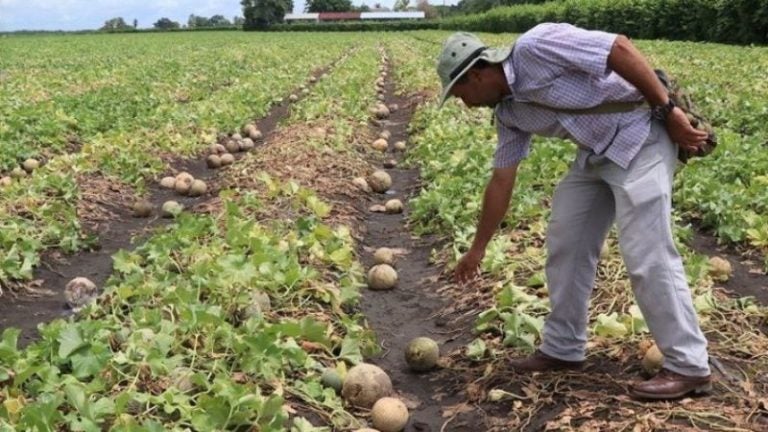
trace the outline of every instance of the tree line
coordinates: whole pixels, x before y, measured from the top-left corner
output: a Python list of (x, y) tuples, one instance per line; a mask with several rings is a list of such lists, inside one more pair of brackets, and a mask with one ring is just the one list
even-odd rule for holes
[[(199, 28), (216, 28), (239, 27), (243, 26), (245, 19), (236, 15), (231, 21), (222, 15), (214, 15), (210, 17), (198, 16), (191, 13), (185, 25), (166, 17), (161, 18), (153, 23), (152, 28), (163, 30), (168, 30), (184, 28), (192, 29)], [(126, 22), (124, 18), (120, 17), (115, 17), (106, 21), (100, 30), (105, 31), (122, 31), (138, 29), (138, 20), (134, 19), (131, 25)]]

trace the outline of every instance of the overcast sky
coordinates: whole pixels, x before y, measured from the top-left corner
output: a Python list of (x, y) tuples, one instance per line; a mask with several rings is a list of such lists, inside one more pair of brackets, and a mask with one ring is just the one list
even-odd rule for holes
[[(129, 25), (136, 18), (140, 28), (151, 27), (154, 22), (165, 16), (184, 25), (191, 14), (209, 17), (218, 13), (230, 20), (235, 16), (242, 16), (242, 11), (239, 0), (0, 0), (0, 31), (9, 31), (25, 29), (34, 30), (69, 30), (96, 29), (102, 26), (106, 20), (115, 17), (123, 17)], [(370, 7), (376, 1), (389, 8), (395, 0), (365, 0)], [(305, 0), (294, 0), (294, 12), (303, 12)], [(353, 4), (360, 5), (364, 0), (352, 0)], [(433, 3), (442, 5), (442, 0), (429, 0)], [(446, 0), (448, 4), (455, 4), (457, 0)]]

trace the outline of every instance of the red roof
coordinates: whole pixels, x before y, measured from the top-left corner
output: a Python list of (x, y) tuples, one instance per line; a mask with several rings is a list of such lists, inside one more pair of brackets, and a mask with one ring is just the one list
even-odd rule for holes
[(360, 12), (319, 12), (319, 20), (323, 21), (326, 20), (356, 20), (360, 19)]

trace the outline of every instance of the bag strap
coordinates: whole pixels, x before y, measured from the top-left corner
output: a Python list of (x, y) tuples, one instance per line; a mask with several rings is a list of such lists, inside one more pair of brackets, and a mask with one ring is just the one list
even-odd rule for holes
[(609, 114), (624, 113), (633, 111), (644, 106), (649, 106), (646, 101), (628, 102), (608, 102), (592, 107), (575, 109), (554, 107), (536, 102), (528, 101), (530, 102), (514, 101), (517, 103), (524, 104), (557, 112), (569, 114)]

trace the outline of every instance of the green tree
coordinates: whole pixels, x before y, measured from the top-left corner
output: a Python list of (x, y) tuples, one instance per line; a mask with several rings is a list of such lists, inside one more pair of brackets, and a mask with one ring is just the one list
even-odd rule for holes
[(191, 14), (188, 19), (187, 26), (189, 28), (197, 28), (206, 27), (210, 26), (210, 20), (207, 18), (201, 16), (197, 16), (193, 14)]
[(222, 15), (212, 15), (208, 20), (208, 26), (213, 27), (228, 27), (232, 25), (232, 23), (226, 18)]
[(353, 10), (351, 0), (307, 0), (305, 8), (305, 12), (347, 12)]
[(165, 17), (160, 19), (156, 22), (153, 25), (154, 28), (159, 29), (167, 30), (168, 29), (175, 29), (180, 28), (180, 24)]
[(255, 30), (265, 28), (272, 24), (282, 22), (285, 14), (293, 9), (293, 0), (241, 0), (241, 4), (243, 8), (244, 21), (243, 30)]
[(396, 0), (394, 4), (393, 9), (395, 11), (405, 11), (407, 8), (410, 2), (410, 0)]
[(108, 31), (117, 30), (122, 30), (130, 28), (130, 27), (121, 16), (107, 20), (103, 25), (100, 30)]
[(438, 13), (437, 9), (433, 6), (429, 4), (428, 0), (418, 0), (416, 8), (419, 12), (420, 11), (424, 12), (426, 19), (433, 19), (438, 17)]

